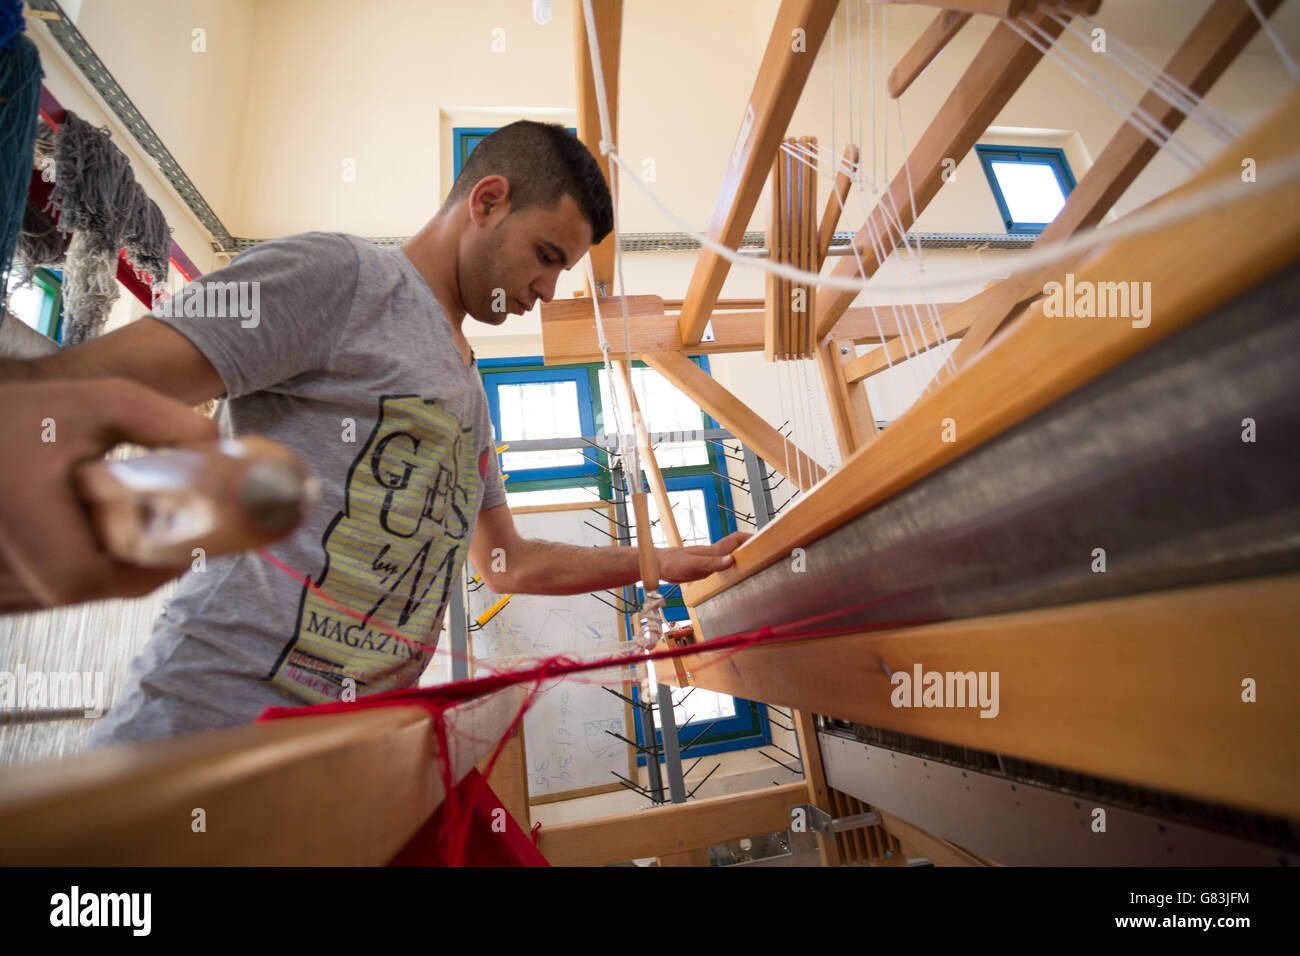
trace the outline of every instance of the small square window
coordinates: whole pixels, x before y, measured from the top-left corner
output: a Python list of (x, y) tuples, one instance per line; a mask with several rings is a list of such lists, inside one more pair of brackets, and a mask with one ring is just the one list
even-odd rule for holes
[(1059, 214), (1076, 184), (1062, 150), (1053, 148), (1017, 147), (998, 147), (978, 145), (976, 149), (1006, 228), (1010, 233), (1040, 233)]
[[(703, 414), (693, 401), (654, 370), (633, 367), (630, 374), (647, 430), (652, 433), (667, 433), (695, 431), (705, 429)], [(705, 465), (710, 462), (708, 448), (704, 441), (684, 442), (663, 441), (656, 444), (655, 457), (661, 469)], [(615, 432), (614, 401), (607, 372), (602, 369), (598, 374), (602, 406), (605, 411), (605, 430), (609, 435)], [(626, 433), (632, 433), (632, 422), (618, 421)]]

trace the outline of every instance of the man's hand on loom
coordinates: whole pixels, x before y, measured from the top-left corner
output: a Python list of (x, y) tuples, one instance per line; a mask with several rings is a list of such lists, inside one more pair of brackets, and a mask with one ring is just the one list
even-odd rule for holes
[(675, 584), (693, 581), (732, 566), (734, 562), (731, 552), (753, 535), (747, 532), (735, 532), (711, 545), (657, 549), (662, 581)]
[(0, 445), (4, 450), (4, 462), (0, 469), (0, 612), (13, 612), (103, 598), (139, 596), (152, 590), (184, 571), (180, 569), (145, 569), (114, 560), (103, 553), (75, 489), (73, 474), (77, 465), (99, 458), (116, 443), (127, 441), (151, 447), (217, 439), (217, 425), (184, 405), (125, 379), (96, 380), (53, 380), (0, 384)]

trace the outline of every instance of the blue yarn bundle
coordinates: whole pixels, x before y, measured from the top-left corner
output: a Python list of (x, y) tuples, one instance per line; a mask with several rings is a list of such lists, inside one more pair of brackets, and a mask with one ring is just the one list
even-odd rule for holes
[[(0, 296), (7, 306), (8, 279), (27, 200), (37, 128), (41, 80), (43, 76), (38, 52), (30, 39), (23, 35), (22, 4), (16, 0), (0, 0), (0, 144), (0, 283)], [(0, 322), (5, 313), (0, 310)]]

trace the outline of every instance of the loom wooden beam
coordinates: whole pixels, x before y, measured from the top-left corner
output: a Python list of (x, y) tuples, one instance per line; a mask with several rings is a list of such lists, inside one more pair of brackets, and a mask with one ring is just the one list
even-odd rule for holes
[[(806, 802), (836, 817), (831, 805), (831, 792), (827, 784), (812, 711), (796, 709), (792, 713), (807, 792)], [(840, 853), (836, 841), (818, 834), (817, 838), (822, 866), (837, 866), (841, 864)]]
[[(599, 298), (606, 333), (614, 354), (624, 355), (628, 343), (634, 360), (641, 359), (646, 352), (679, 351), (691, 355), (762, 351), (764, 344), (764, 312), (748, 311), (712, 314), (714, 340), (687, 347), (682, 343), (677, 317), (665, 313), (662, 300), (655, 296), (628, 296), (631, 340), (625, 343), (619, 298)], [(603, 361), (591, 299), (583, 297), (541, 304), (541, 318), (544, 361), (549, 365)], [(836, 329), (836, 337), (850, 339), (861, 344), (876, 343), (898, 335), (900, 331), (891, 307), (853, 307), (847, 311)], [(940, 303), (937, 307), (941, 314), (958, 303)], [(923, 309), (927, 306), (906, 304), (898, 309)]]
[[(1004, 18), (1011, 18), (1032, 13), (1043, 3), (1052, 0), (872, 0), (876, 2), (921, 5), (949, 9), (970, 14), (978, 14)], [(1080, 11), (1091, 14), (1099, 9), (1101, 0), (1061, 0), (1060, 5), (1075, 11)]]
[[(1035, 243), (1047, 245), (1066, 239), (1081, 230), (1096, 226), (1158, 152), (1158, 146), (1126, 119), (1070, 195), (1065, 206)], [(1168, 62), (1163, 73), (1204, 96), (1259, 29), (1259, 22), (1248, 6), (1236, 0), (1215, 0)], [(965, 339), (952, 355), (953, 368), (958, 370), (968, 364), (1005, 322), (1019, 312), (1026, 298), (1040, 292), (1043, 285), (1062, 270), (1058, 268), (1008, 280), (1008, 287), (994, 294), (983, 294), (980, 302), (965, 312), (973, 319)], [(1186, 114), (1150, 90), (1138, 106), (1172, 132), (1182, 124)], [(1269, 17), (1281, 4), (1281, 0), (1260, 0), (1258, 6)], [(944, 380), (951, 371), (941, 370), (937, 379)]]
[(856, 352), (851, 341), (843, 339), (825, 339), (817, 346), (816, 357), (828, 403), (841, 461), (845, 460), (864, 443), (877, 433), (876, 426), (864, 385), (848, 377), (849, 367), (856, 359), (844, 360), (843, 355), (855, 356)]
[[(735, 146), (727, 165), (707, 230), (708, 236), (732, 249), (738, 248), (759, 198), (778, 149), (838, 5), (838, 0), (782, 0), (752, 91), (743, 114)], [(692, 346), (699, 343), (731, 264), (712, 250), (702, 249), (691, 277), (679, 322), (681, 341)], [(794, 43), (795, 31), (802, 30), (801, 43)]]
[[(625, 360), (613, 360), (613, 365), (616, 379), (624, 389), (635, 419), (642, 424), (635, 430), (639, 456), (659, 512), (661, 526), (671, 547), (682, 547), (683, 541), (668, 496), (663, 477), (641, 417), (641, 410), (631, 380), (630, 371)], [(647, 537), (650, 531), (646, 528)]]
[(806, 491), (826, 476), (822, 467), (705, 372), (680, 351), (647, 352), (642, 359), (688, 396), (732, 433), (739, 440), (749, 447), (772, 468), (782, 473), (796, 486)]
[(946, 9), (937, 14), (923, 33), (898, 62), (890, 73), (887, 82), (887, 88), (890, 96), (895, 99), (901, 96), (911, 84), (938, 55), (951, 40), (971, 18), (972, 13), (954, 9)]
[[(765, 298), (731, 298), (729, 299), (718, 299), (714, 306), (714, 312), (725, 310), (757, 310), (765, 307)], [(665, 310), (680, 313), (684, 299), (662, 299)]]
[[(950, 340), (965, 337), (970, 326), (978, 320), (981, 311), (973, 304), (978, 296), (962, 303), (935, 319), (925, 305), (913, 312), (913, 319), (920, 315), (919, 328), (910, 328), (908, 337), (897, 336), (868, 353), (850, 360), (844, 366), (844, 376), (847, 382), (858, 383), (891, 367), (892, 363), (900, 361), (921, 350), (934, 347), (945, 337)], [(1008, 286), (1004, 293), (1014, 286)]]
[[(1145, 234), (1116, 240), (1073, 268), (1079, 279), (1106, 283), (1141, 275), (1161, 307), (1139, 335), (1127, 322), (1067, 322), (1044, 314), (1040, 301), (1030, 305), (1021, 319), (1003, 335), (1000, 344), (918, 401), (892, 427), (876, 435), (827, 478), (818, 491), (795, 502), (761, 532), (733, 552), (734, 566), (682, 588), (687, 604), (694, 605), (854, 517), (1218, 307), (1300, 258), (1300, 184), (1292, 182), (1263, 191), (1254, 183), (1242, 183), (1241, 197), (1229, 206), (1205, 210)], [(1217, 184), (1239, 169), (1239, 156), (1254, 156), (1261, 170), (1295, 156), (1295, 129), (1300, 127), (1300, 94), (1293, 94), (1282, 107), (1183, 187), (1179, 195)], [(942, 442), (938, 423), (952, 417), (958, 431), (957, 442)]]
[[(601, 154), (600, 143), (602, 137), (593, 64), (590, 53), (583, 0), (574, 0), (574, 57), (578, 98), (578, 135), (596, 159), (608, 184), (610, 179), (609, 158)], [(593, 13), (602, 62), (602, 73), (614, 142), (618, 136), (618, 110), (619, 72), (623, 9), (623, 0), (593, 0)], [(593, 272), (596, 282), (612, 292), (616, 236), (612, 233), (590, 250)], [(596, 294), (596, 290), (587, 289), (589, 295)]]
[(845, 205), (852, 183), (852, 175), (845, 169), (857, 167), (860, 157), (859, 147), (850, 143), (845, 149), (840, 161), (840, 166), (837, 170), (833, 187), (820, 220), (817, 265), (818, 271), (827, 257), (833, 240), (835, 230)]
[[(1300, 676), (1300, 645), (1295, 640), (1295, 622), (1300, 615), (1300, 575), (1290, 574), (872, 633), (755, 647), (728, 656), (726, 665), (701, 668), (704, 657), (687, 657), (696, 685), (719, 693), (817, 711), (838, 718), (1290, 818), (1300, 817), (1300, 698), (1288, 690)], [(998, 672), (999, 711), (993, 719), (980, 718), (979, 708), (894, 707), (883, 660), (892, 671)], [(1242, 703), (1242, 678), (1268, 674), (1280, 689), (1271, 698)]]
[(885, 830), (901, 843), (905, 856), (927, 858), (937, 866), (989, 866), (987, 861), (896, 816), (880, 810)]
[[(401, 849), (441, 803), (445, 792), (438, 769), (432, 716), (420, 707), (366, 709), (352, 714), (298, 717), (181, 737), (95, 750), (67, 759), (25, 766), (22, 773), (0, 777), (0, 864), (18, 865), (382, 865)], [(525, 695), (520, 688), (509, 688), (489, 697), (454, 708), (447, 713), (453, 775), (458, 781), (497, 743), (519, 711)], [(194, 808), (206, 811), (206, 832), (192, 832)]]
[(596, 866), (638, 859), (688, 853), (731, 840), (790, 828), (790, 807), (807, 801), (807, 789), (801, 782), (738, 794), (702, 799), (635, 812), (541, 828), (537, 847), (553, 866)]
[[(660, 524), (671, 547), (682, 547), (683, 543), (660, 468), (648, 438), (647, 431), (631, 379), (630, 368), (625, 360), (616, 360), (612, 363), (615, 376), (615, 387), (623, 391), (633, 415), (636, 442), (641, 466), (645, 473), (658, 509)], [(647, 591), (659, 589), (658, 568), (648, 511), (638, 474), (632, 477), (634, 516), (643, 585)], [(681, 660), (674, 657), (673, 664), (678, 681), (684, 684), (687, 680)]]
[[(856, 257), (845, 257), (830, 274), (838, 278), (872, 277), (900, 237), (899, 227), (905, 232), (943, 186), (943, 160), (961, 161), (1012, 97), (1042, 57), (1040, 50), (1005, 23), (998, 23), (889, 186), (853, 240), (861, 251), (861, 270)], [(823, 288), (817, 300), (816, 337), (818, 341), (828, 336), (856, 296), (855, 291)], [(1051, 18), (1038, 13), (1031, 20), (1054, 40), (1064, 28)]]

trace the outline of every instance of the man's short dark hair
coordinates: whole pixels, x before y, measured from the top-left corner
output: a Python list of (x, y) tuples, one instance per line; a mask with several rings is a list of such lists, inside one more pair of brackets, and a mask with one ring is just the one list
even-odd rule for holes
[(609, 188), (595, 157), (575, 135), (561, 125), (519, 120), (496, 130), (479, 142), (466, 161), (445, 202), (452, 204), (466, 198), (479, 181), (490, 175), (501, 175), (510, 182), (510, 210), (517, 211), (536, 206), (551, 207), (564, 195), (571, 196), (593, 229), (593, 246), (607, 236), (613, 227), (612, 205)]

